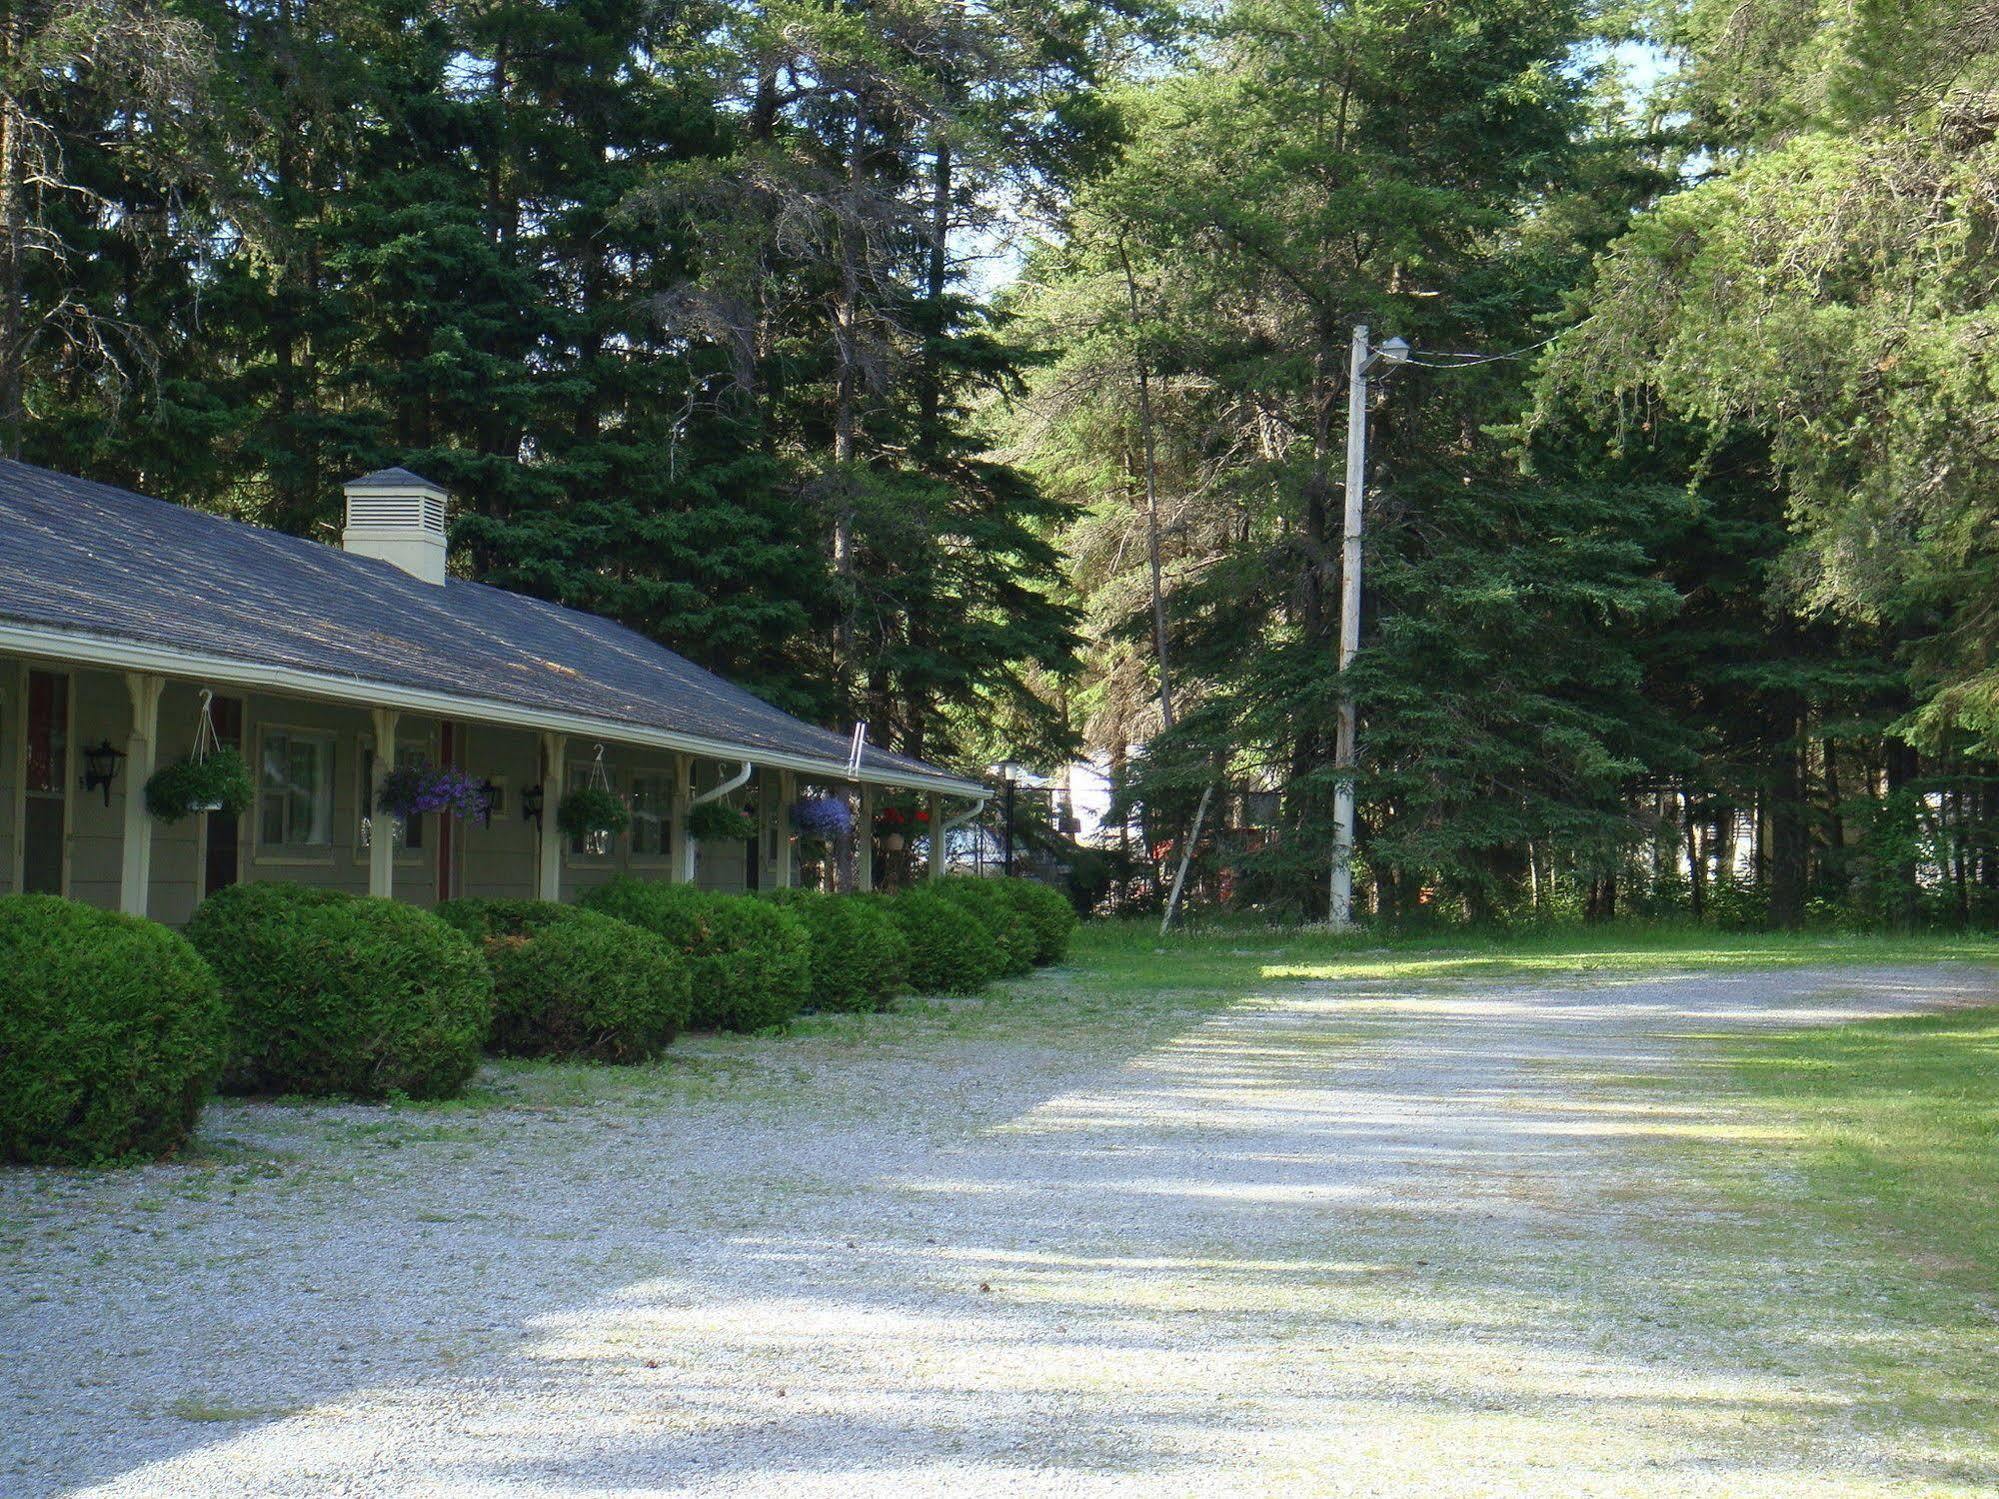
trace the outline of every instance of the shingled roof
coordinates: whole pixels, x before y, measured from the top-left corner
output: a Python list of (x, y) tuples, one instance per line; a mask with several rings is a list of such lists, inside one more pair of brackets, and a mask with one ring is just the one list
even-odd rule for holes
[[(22, 463), (0, 459), (0, 647), (61, 636), (81, 659), (212, 679), (258, 680), (245, 667), (271, 673), (271, 688), (370, 704), (416, 707), (440, 697), (451, 716), (604, 735), (846, 777), (846, 738), (793, 717), (621, 624), (529, 597), (462, 580), (428, 584), (385, 562)], [(863, 779), (978, 795), (978, 785), (923, 762), (869, 748), (860, 771)]]

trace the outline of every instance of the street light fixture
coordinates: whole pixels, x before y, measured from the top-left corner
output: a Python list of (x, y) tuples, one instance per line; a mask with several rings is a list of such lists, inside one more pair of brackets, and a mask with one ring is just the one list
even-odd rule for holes
[(1407, 364), (1411, 350), (1407, 341), (1398, 336), (1390, 338), (1376, 346), (1369, 361), (1370, 370), (1375, 364), (1392, 367)]
[(1015, 787), (1019, 781), (1031, 777), (1032, 772), (1018, 762), (1007, 760), (990, 767), (989, 772), (1001, 781), (1003, 793), (1004, 841), (1004, 873), (1009, 879), (1014, 876), (1015, 848)]

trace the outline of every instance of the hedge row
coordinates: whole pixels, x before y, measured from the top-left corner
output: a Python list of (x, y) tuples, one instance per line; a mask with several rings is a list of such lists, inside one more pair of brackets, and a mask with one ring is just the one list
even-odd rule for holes
[(488, 1048), (504, 1056), (571, 1057), (613, 1063), (642, 1062), (661, 1052), (688, 1021), (689, 966), (680, 953), (653, 934), (588, 909), (542, 901), (461, 899), (439, 904), (436, 916), (480, 945), (494, 978), (494, 1007)]
[(810, 940), (806, 926), (791, 910), (754, 898), (704, 891), (690, 885), (651, 883), (620, 877), (585, 894), (584, 906), (652, 932), (688, 959), (691, 967), (691, 1024), (697, 1028), (748, 1031), (785, 1024), (805, 1008), (811, 996)]
[(1030, 880), (953, 877), (880, 898), (908, 944), (909, 985), (919, 992), (952, 995), (974, 994), (995, 978), (1023, 973), (1036, 965), (1058, 961), (1065, 953), (1076, 919), (1068, 901), (1058, 892)]
[(621, 878), (588, 893), (583, 908), (531, 901), (453, 900), (435, 912), (293, 884), (239, 884), (205, 901), (181, 936), (161, 926), (47, 896), (0, 896), (0, 1161), (67, 1163), (168, 1154), (184, 1142), (210, 1089), (357, 1097), (449, 1098), (472, 1076), (483, 1045), (504, 1054), (634, 1062), (656, 1055), (684, 1025), (749, 1031), (784, 1024), (804, 1009), (880, 1010), (902, 991), (969, 995), (993, 978), (1061, 957), (1075, 920), (1065, 899), (1032, 881), (952, 879), (883, 897), (783, 891), (752, 898)]
[(810, 1008), (821, 1011), (873, 1011), (887, 1008), (895, 996), (907, 990), (910, 979), (910, 944), (901, 927), (883, 904), (854, 894), (829, 894), (793, 889), (767, 892), (761, 897), (792, 912), (805, 925), (810, 941)]

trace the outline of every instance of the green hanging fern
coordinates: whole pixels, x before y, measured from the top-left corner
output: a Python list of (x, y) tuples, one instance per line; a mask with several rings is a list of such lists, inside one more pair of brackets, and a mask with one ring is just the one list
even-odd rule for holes
[(158, 769), (147, 781), (143, 792), (148, 813), (163, 822), (174, 823), (196, 812), (211, 811), (240, 814), (250, 807), (255, 791), (251, 774), (239, 751), (223, 747), (198, 760), (188, 756)]
[(563, 797), (557, 808), (556, 821), (560, 831), (574, 837), (587, 837), (594, 834), (618, 834), (629, 824), (630, 814), (623, 802), (610, 792), (598, 787), (587, 786), (572, 791)]
[(686, 832), (699, 842), (722, 842), (747, 840), (754, 837), (757, 831), (755, 821), (746, 813), (730, 807), (719, 800), (696, 804), (690, 808), (685, 819)]

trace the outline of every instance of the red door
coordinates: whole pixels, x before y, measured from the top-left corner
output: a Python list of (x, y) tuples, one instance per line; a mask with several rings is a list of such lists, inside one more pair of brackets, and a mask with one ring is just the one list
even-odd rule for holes
[(69, 774), (69, 678), (63, 674), (33, 671), (28, 674), (22, 870), (23, 892), (63, 895), (66, 855)]

